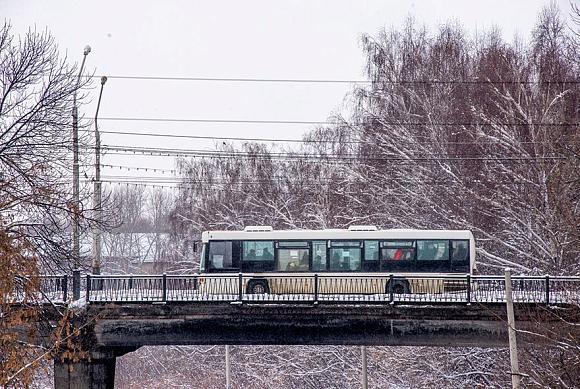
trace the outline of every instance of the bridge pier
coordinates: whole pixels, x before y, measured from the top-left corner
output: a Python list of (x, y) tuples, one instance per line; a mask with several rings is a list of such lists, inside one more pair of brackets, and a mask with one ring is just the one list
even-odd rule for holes
[(136, 349), (138, 347), (111, 347), (109, 348), (102, 348), (90, 352), (89, 357), (80, 359), (75, 361), (65, 359), (64, 361), (58, 358), (54, 360), (54, 385), (55, 389), (114, 389), (116, 358)]

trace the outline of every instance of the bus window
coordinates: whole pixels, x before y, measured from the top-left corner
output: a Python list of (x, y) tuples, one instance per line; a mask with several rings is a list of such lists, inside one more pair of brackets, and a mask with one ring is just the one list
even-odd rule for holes
[(309, 249), (297, 249), (283, 248), (285, 249), (278, 248), (278, 258), (277, 271), (309, 271)]
[(362, 266), (362, 271), (373, 272), (380, 270), (379, 255), (379, 249), (380, 251), (379, 241), (364, 241), (364, 260)]
[(414, 249), (410, 248), (383, 248), (383, 257), (385, 260), (400, 261), (410, 261), (414, 259)]
[(327, 255), (326, 251), (327, 241), (314, 241), (313, 244), (313, 252), (312, 271), (323, 271), (327, 269)]
[(211, 242), (209, 246), (209, 259), (210, 269), (230, 269), (233, 267), (232, 256), (232, 242)]
[(467, 260), (469, 252), (468, 245), (468, 241), (452, 241), (452, 261), (454, 261), (463, 262)]
[(281, 241), (277, 242), (277, 247), (281, 248), (285, 247), (298, 248), (304, 247), (308, 247), (308, 242), (304, 241)]
[(394, 241), (386, 241), (382, 242), (382, 247), (392, 247), (401, 248), (410, 247), (414, 247), (414, 241), (401, 240), (398, 240)]
[(309, 261), (310, 257), (309, 244), (307, 241), (276, 241), (277, 255), (278, 260), (276, 270), (279, 271), (309, 271)]
[(365, 255), (365, 261), (378, 261), (379, 247), (378, 241), (365, 241), (364, 243)]
[(417, 241), (417, 252), (418, 260), (435, 261), (440, 261), (449, 260), (449, 241), (436, 240)]
[(202, 249), (200, 260), (200, 272), (205, 272), (206, 266), (206, 259), (207, 245), (208, 244), (204, 243)]
[(274, 241), (243, 241), (243, 252), (242, 259), (252, 261), (274, 261)]
[(464, 240), (464, 241), (453, 240), (451, 243), (451, 267), (452, 271), (456, 272), (460, 272), (469, 273), (471, 270), (470, 266), (469, 249), (469, 241)]
[(415, 252), (414, 241), (404, 241), (385, 241), (381, 243), (382, 249), (382, 255), (383, 261), (411, 261), (415, 259)]
[(361, 269), (361, 253), (360, 242), (338, 242), (334, 241), (331, 242), (330, 257), (331, 258), (330, 265), (330, 271), (355, 271)]

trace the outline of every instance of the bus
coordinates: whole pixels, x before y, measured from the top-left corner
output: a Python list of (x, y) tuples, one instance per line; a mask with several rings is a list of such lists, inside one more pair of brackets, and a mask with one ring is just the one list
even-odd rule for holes
[[(242, 231), (207, 231), (202, 233), (202, 251), (200, 265), (200, 289), (215, 293), (227, 292), (211, 285), (212, 276), (243, 274), (243, 287), (246, 294), (313, 293), (312, 276), (317, 275), (322, 281), (317, 286), (319, 293), (441, 293), (451, 291), (458, 286), (444, 281), (426, 286), (423, 280), (428, 276), (453, 275), (466, 276), (476, 270), (474, 234), (467, 230), (408, 230), (404, 229), (382, 230), (374, 226), (352, 226), (346, 229), (302, 230), (275, 230), (269, 226), (248, 226)], [(358, 276), (358, 282), (345, 282)], [(293, 278), (294, 282), (287, 282)]]

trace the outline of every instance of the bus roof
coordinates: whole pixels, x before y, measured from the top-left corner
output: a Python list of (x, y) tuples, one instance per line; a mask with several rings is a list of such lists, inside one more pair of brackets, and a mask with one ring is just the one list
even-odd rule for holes
[(340, 240), (357, 239), (372, 239), (376, 240), (397, 239), (460, 239), (473, 240), (473, 236), (470, 230), (424, 230), (402, 229), (379, 230), (365, 229), (349, 229), (299, 230), (276, 230), (264, 228), (258, 228), (254, 229), (241, 231), (206, 231), (202, 233), (202, 241), (207, 242), (213, 240), (323, 240), (336, 239)]

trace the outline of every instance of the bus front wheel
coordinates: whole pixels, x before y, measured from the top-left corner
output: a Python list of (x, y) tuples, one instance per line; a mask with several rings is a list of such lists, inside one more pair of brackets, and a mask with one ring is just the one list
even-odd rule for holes
[(254, 280), (250, 281), (247, 287), (246, 292), (248, 294), (268, 294), (269, 292), (269, 287), (267, 281), (263, 280)]

